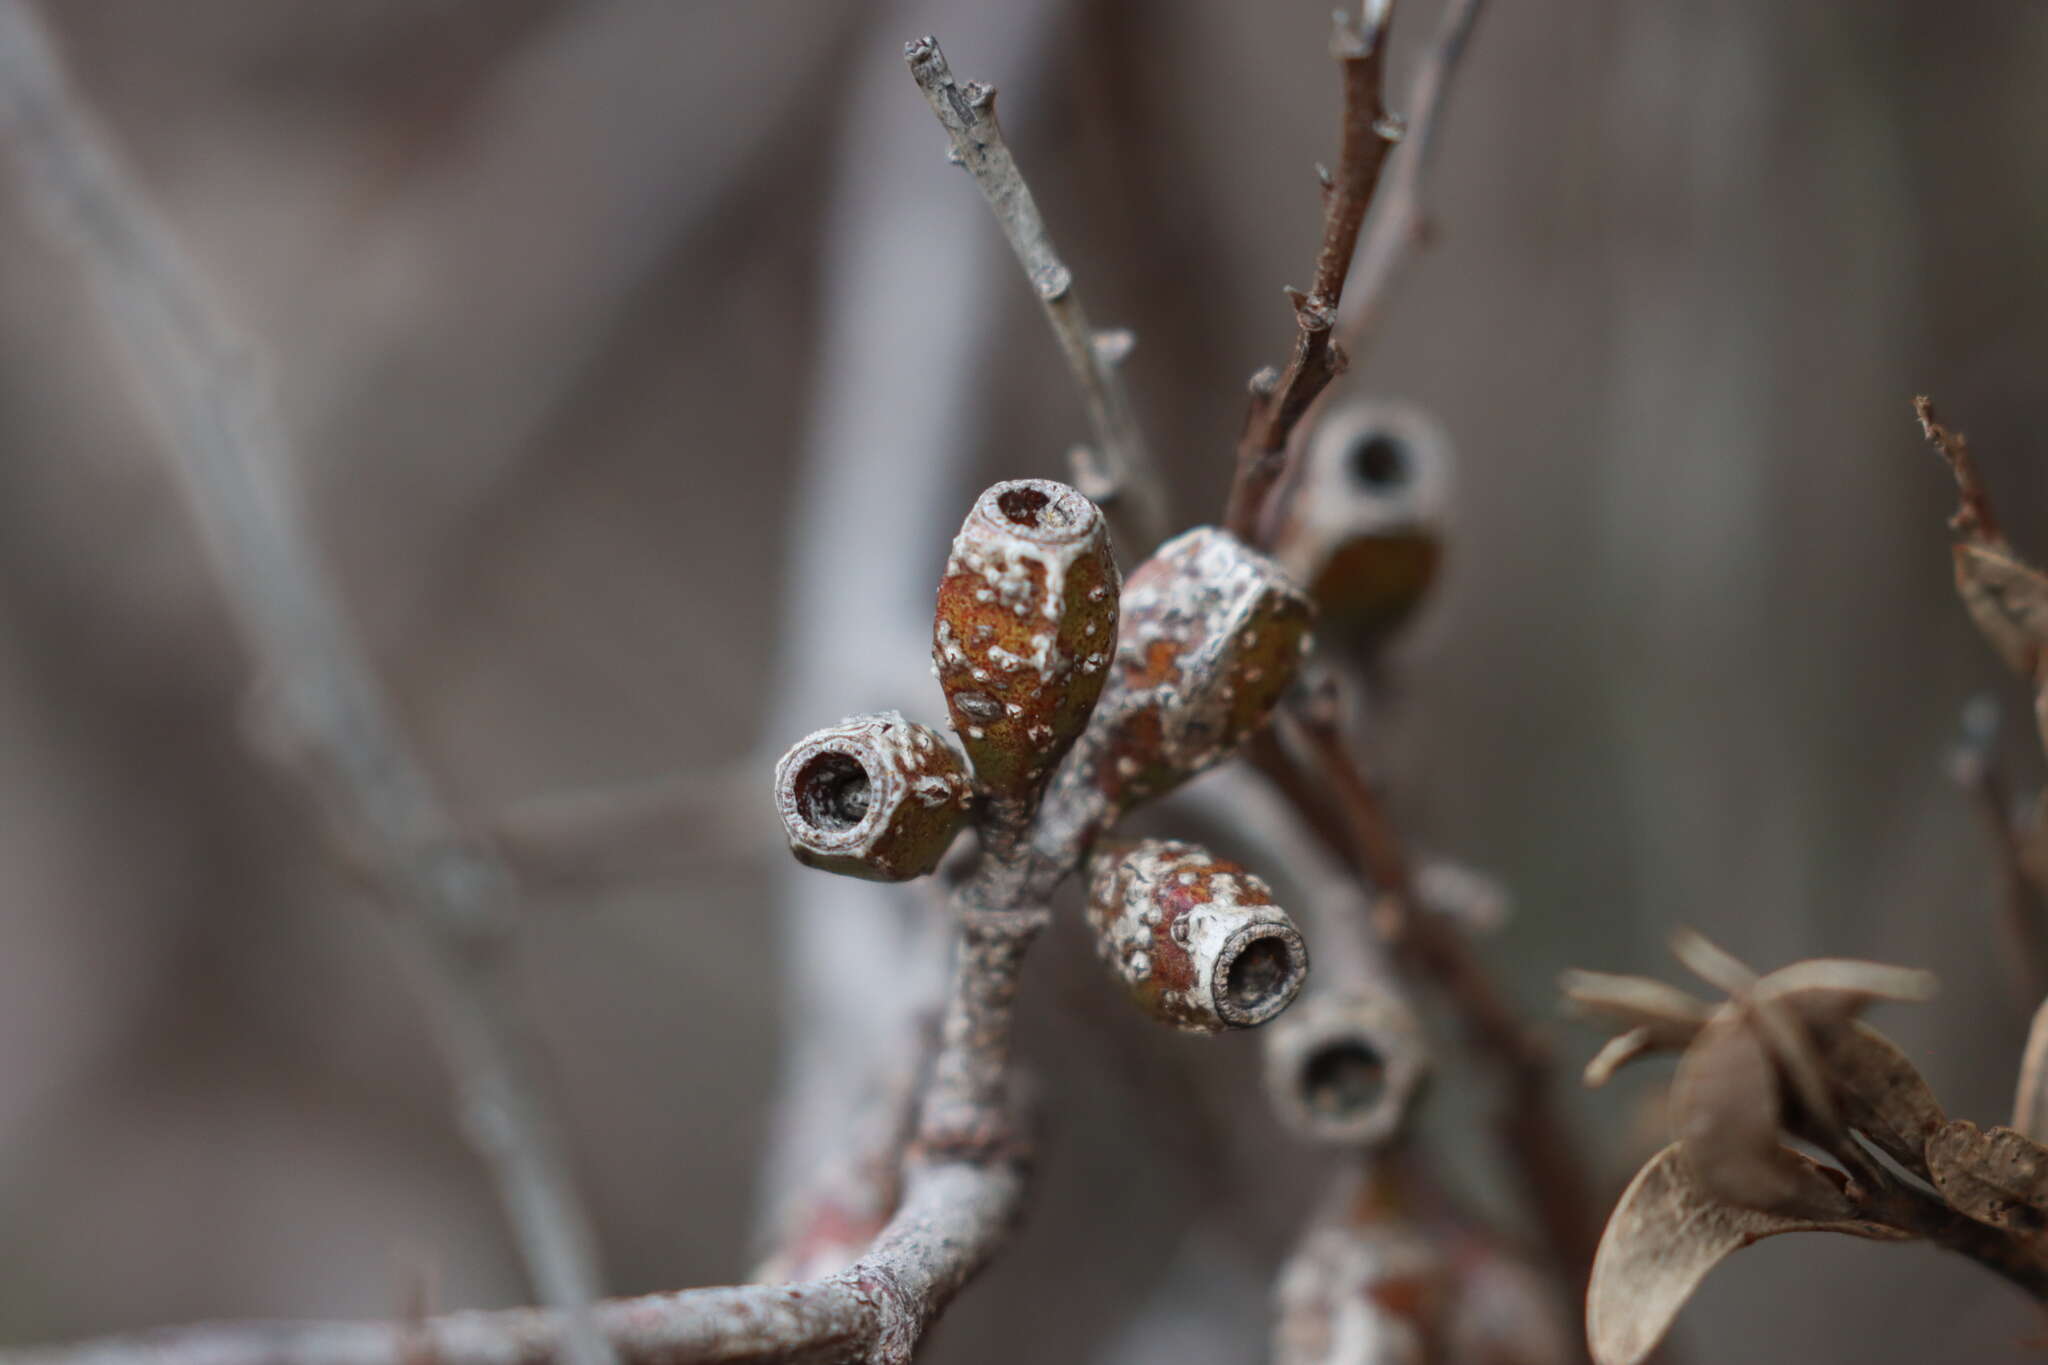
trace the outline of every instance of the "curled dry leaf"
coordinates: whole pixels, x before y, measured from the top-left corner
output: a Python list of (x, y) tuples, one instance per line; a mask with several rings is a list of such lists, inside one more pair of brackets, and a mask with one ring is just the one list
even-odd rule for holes
[(1752, 968), (1695, 930), (1681, 927), (1673, 932), (1669, 941), (1670, 949), (1679, 962), (1703, 980), (1732, 997), (1744, 995), (1758, 984), (1759, 978)]
[(1642, 1025), (1614, 1037), (1587, 1063), (1582, 1076), (1584, 1085), (1589, 1088), (1601, 1088), (1620, 1067), (1637, 1058), (1656, 1050), (1656, 1033), (1649, 1025)]
[(1819, 1031), (1851, 1018), (1876, 1000), (1923, 1003), (1934, 997), (1939, 982), (1932, 972), (1853, 959), (1823, 958), (1796, 962), (1771, 972), (1757, 983), (1756, 995), (1780, 1000), (1794, 1010), (1807, 1027)]
[(1954, 1120), (1931, 1138), (1926, 1147), (1926, 1160), (1933, 1184), (1953, 1208), (1978, 1222), (2003, 1229), (2034, 1233), (2048, 1226), (2048, 1150), (2020, 1132), (2002, 1126), (1983, 1130), (1967, 1120)]
[(2013, 671), (2029, 677), (2035, 673), (2037, 655), (2048, 642), (2048, 577), (2005, 552), (1978, 544), (1960, 543), (1953, 548), (1956, 589), (1973, 621)]
[(1588, 1341), (1595, 1365), (1635, 1365), (1649, 1356), (1706, 1275), (1729, 1254), (1762, 1239), (1788, 1232), (1831, 1231), (1877, 1240), (1906, 1240), (1908, 1235), (1882, 1225), (1850, 1220), (1815, 1220), (1786, 1217), (1722, 1203), (1694, 1182), (1678, 1145), (1666, 1148), (1645, 1165), (1623, 1195), (1607, 1225), (1594, 1262), (1587, 1302)]
[(1652, 978), (1570, 969), (1560, 975), (1559, 986), (1573, 1012), (1585, 1015), (1599, 1015), (1617, 1019), (1633, 1027), (1649, 1028), (1659, 1048), (1673, 1048), (1687, 1045), (1711, 1016), (1712, 1007), (1683, 990)]
[(1701, 1188), (1725, 1203), (1797, 1217), (1828, 1219), (1849, 1217), (1851, 1204), (1833, 1177), (1780, 1143), (1783, 1112), (1778, 1067), (1748, 1017), (1731, 1009), (1717, 1015), (1683, 1056), (1674, 1077), (1670, 1103), (1674, 1132), (1690, 1169)]
[(1947, 1119), (1931, 1088), (1897, 1046), (1876, 1030), (1860, 1022), (1852, 1021), (1817, 1035), (1821, 1061), (1830, 1078), (1844, 1123), (1864, 1136), (1895, 1162), (1923, 1177), (1928, 1173), (1924, 1152), (1929, 1140), (1947, 1124)]

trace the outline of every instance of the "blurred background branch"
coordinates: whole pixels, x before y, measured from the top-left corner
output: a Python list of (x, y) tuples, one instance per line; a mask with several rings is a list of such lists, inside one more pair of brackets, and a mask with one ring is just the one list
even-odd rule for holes
[(0, 0), (0, 125), (49, 230), (71, 250), (91, 283), (139, 390), (168, 430), (164, 447), (216, 560), (214, 565), (263, 673), (281, 757), (312, 790), (406, 925), (471, 1140), (492, 1171), (540, 1299), (565, 1316), (564, 1354), (578, 1365), (605, 1365), (614, 1358), (589, 1317), (600, 1288), (595, 1246), (503, 972), (513, 928), (513, 875), (464, 841), (391, 717), (278, 479), (291, 464), (265, 392), (262, 364), (232, 335), (166, 226), (142, 198), (89, 114), (79, 106), (37, 17), (24, 0)]

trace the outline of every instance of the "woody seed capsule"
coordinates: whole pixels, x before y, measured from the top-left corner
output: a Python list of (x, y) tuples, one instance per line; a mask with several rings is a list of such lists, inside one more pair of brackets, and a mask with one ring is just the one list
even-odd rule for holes
[[(1068, 811), (1095, 806), (1089, 828), (1100, 828), (1140, 801), (1152, 799), (1220, 761), (1264, 721), (1293, 677), (1306, 646), (1314, 606), (1277, 564), (1217, 527), (1200, 527), (1169, 541), (1131, 575), (1124, 589), (1120, 632), (1108, 686), (1079, 751), (1060, 774), (1057, 804)], [(1085, 840), (1085, 829), (1063, 837)]]
[(1420, 1024), (1400, 998), (1386, 992), (1315, 994), (1264, 1035), (1266, 1084), (1278, 1114), (1295, 1133), (1312, 1141), (1351, 1146), (1377, 1147), (1396, 1135), (1405, 1124), (1430, 1065)]
[(1263, 882), (1239, 866), (1183, 842), (1152, 840), (1104, 849), (1092, 860), (1088, 914), (1100, 955), (1142, 1009), (1159, 1020), (1193, 1032), (1211, 1032), (1259, 1025), (1279, 1014), (1297, 996), (1307, 971), (1307, 952), (1301, 936)]
[(968, 816), (974, 789), (960, 755), (932, 728), (911, 723), (895, 711), (855, 717), (809, 735), (781, 757), (775, 775), (776, 804), (793, 853), (802, 863), (823, 870), (877, 881), (900, 881), (926, 875), (937, 865)]
[(1369, 399), (1339, 408), (1318, 424), (1304, 452), (1300, 473), (1280, 500), (1270, 541), (1275, 557), (1317, 602), (1319, 638), (1372, 651), (1406, 625), (1431, 588), (1441, 563), (1444, 519), (1450, 498), (1452, 456), (1449, 438), (1433, 418), (1413, 404)]
[(1104, 521), (1095, 505), (1073, 488), (1045, 479), (998, 483), (979, 498), (957, 534), (938, 594), (933, 653), (954, 726), (986, 793), (1011, 810), (1029, 810), (1055, 765), (1081, 732), (1103, 687), (1117, 630), (1119, 582)]

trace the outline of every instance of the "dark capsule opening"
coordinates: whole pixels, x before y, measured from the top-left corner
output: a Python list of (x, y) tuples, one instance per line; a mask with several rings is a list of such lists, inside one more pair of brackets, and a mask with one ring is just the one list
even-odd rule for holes
[(1269, 935), (1248, 942), (1230, 963), (1226, 972), (1224, 992), (1231, 1005), (1250, 1019), (1258, 1021), (1282, 1008), (1298, 987), (1296, 966), (1289, 942), (1281, 935)]
[(836, 833), (853, 828), (867, 816), (870, 800), (870, 778), (865, 768), (849, 754), (825, 751), (811, 758), (798, 773), (794, 784), (798, 814), (811, 827), (823, 832)]
[(1048, 511), (1054, 501), (1044, 492), (1028, 487), (1017, 487), (1006, 490), (998, 496), (997, 503), (1003, 515), (1016, 525), (1029, 529), (1037, 529), (1043, 524), (1054, 524)]
[(1385, 1086), (1386, 1068), (1380, 1053), (1356, 1039), (1344, 1039), (1325, 1044), (1311, 1053), (1303, 1064), (1302, 1091), (1310, 1111), (1320, 1116), (1347, 1118), (1365, 1113), (1379, 1102)]
[(1362, 486), (1377, 493), (1391, 491), (1406, 482), (1410, 471), (1410, 456), (1404, 442), (1384, 433), (1374, 433), (1359, 442), (1353, 449), (1350, 461), (1352, 476)]

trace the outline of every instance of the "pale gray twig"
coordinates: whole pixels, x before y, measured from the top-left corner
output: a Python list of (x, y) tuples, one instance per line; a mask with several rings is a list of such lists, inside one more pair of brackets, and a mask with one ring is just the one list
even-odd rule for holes
[(1129, 332), (1092, 330), (1070, 271), (1056, 251), (1031, 192), (1000, 131), (995, 110), (996, 89), (980, 82), (958, 86), (935, 39), (926, 35), (904, 46), (912, 75), (951, 140), (952, 158), (969, 172), (996, 217), (1041, 304), (1084, 399), (1095, 444), (1073, 450), (1075, 486), (1103, 507), (1127, 548), (1140, 558), (1163, 538), (1167, 529), (1165, 491), (1146, 447), (1118, 367), (1133, 343)]
[[(809, 409), (788, 517), (775, 696), (763, 723), (769, 747), (852, 712), (910, 706), (929, 686), (933, 558), (966, 495), (964, 462), (977, 442), (980, 379), (998, 332), (987, 321), (1003, 267), (993, 236), (977, 230), (980, 210), (963, 196), (941, 194), (943, 172), (919, 146), (929, 116), (906, 93), (893, 51), (878, 38), (875, 61), (854, 57), (852, 86), (831, 129), (833, 173), (825, 187), (818, 315)], [(761, 1235), (781, 1238), (815, 1199), (817, 1173), (833, 1166), (877, 1079), (912, 1045), (912, 1015), (944, 999), (944, 957), (920, 951), (913, 915), (926, 909), (902, 887), (816, 873), (787, 858), (775, 859), (784, 983), (783, 1056), (773, 1123), (761, 1174)], [(1012, 71), (1028, 71), (1041, 61), (1061, 10), (1060, 0), (1014, 0), (985, 16), (982, 30)], [(938, 4), (907, 0), (879, 8), (868, 31), (895, 35), (928, 21)]]
[[(595, 1321), (625, 1365), (661, 1365), (859, 1362), (902, 1365), (928, 1324), (981, 1264), (1015, 1219), (1024, 1182), (1020, 1159), (987, 1162), (947, 1159), (915, 1161), (906, 1176), (904, 1201), (882, 1236), (858, 1262), (836, 1274), (796, 1284), (706, 1288), (613, 1301), (598, 1306)], [(393, 1365), (427, 1359), (438, 1365), (550, 1365), (562, 1345), (558, 1316), (539, 1309), (458, 1314), (419, 1322), (287, 1322), (208, 1324), (21, 1353), (0, 1353), (4, 1365)]]
[[(906, 1365), (925, 1330), (997, 1250), (1020, 1214), (1028, 1164), (1028, 1141), (1008, 1067), (1017, 976), (1025, 950), (1050, 916), (1042, 905), (1001, 900), (1017, 879), (991, 861), (955, 895), (962, 941), (933, 1076), (903, 1171), (901, 1201), (871, 1245), (847, 1269), (798, 1283), (694, 1289), (604, 1303), (593, 1314), (596, 1329), (625, 1365), (864, 1362)], [(439, 1365), (544, 1365), (565, 1346), (562, 1312), (520, 1309), (390, 1323), (257, 1323), (208, 1325), (1, 1355), (0, 1365), (396, 1365), (425, 1358)]]
[(280, 727), (333, 812), (374, 861), (382, 888), (406, 910), (399, 918), (448, 1056), (470, 1137), (490, 1166), (537, 1291), (570, 1324), (563, 1345), (577, 1365), (604, 1365), (612, 1356), (588, 1319), (598, 1282), (593, 1242), (553, 1124), (531, 1076), (502, 972), (513, 882), (502, 866), (459, 841), (444, 803), (398, 730), (280, 483), (289, 450), (255, 364), (216, 310), (201, 280), (75, 93), (38, 18), (23, 0), (0, 0), (0, 134), (17, 159), (29, 197), (56, 243), (74, 253), (123, 349), (132, 379), (169, 430), (164, 452), (202, 530), (227, 598), (267, 679)]
[(1487, 0), (1446, 0), (1435, 39), (1420, 60), (1408, 97), (1409, 111), (1404, 135), (1390, 156), (1385, 185), (1365, 228), (1338, 320), (1337, 337), (1354, 361), (1365, 349), (1384, 317), (1394, 279), (1410, 254), (1429, 243), (1435, 227), (1424, 198), (1425, 180), (1431, 170), (1439, 125), (1450, 87)]

